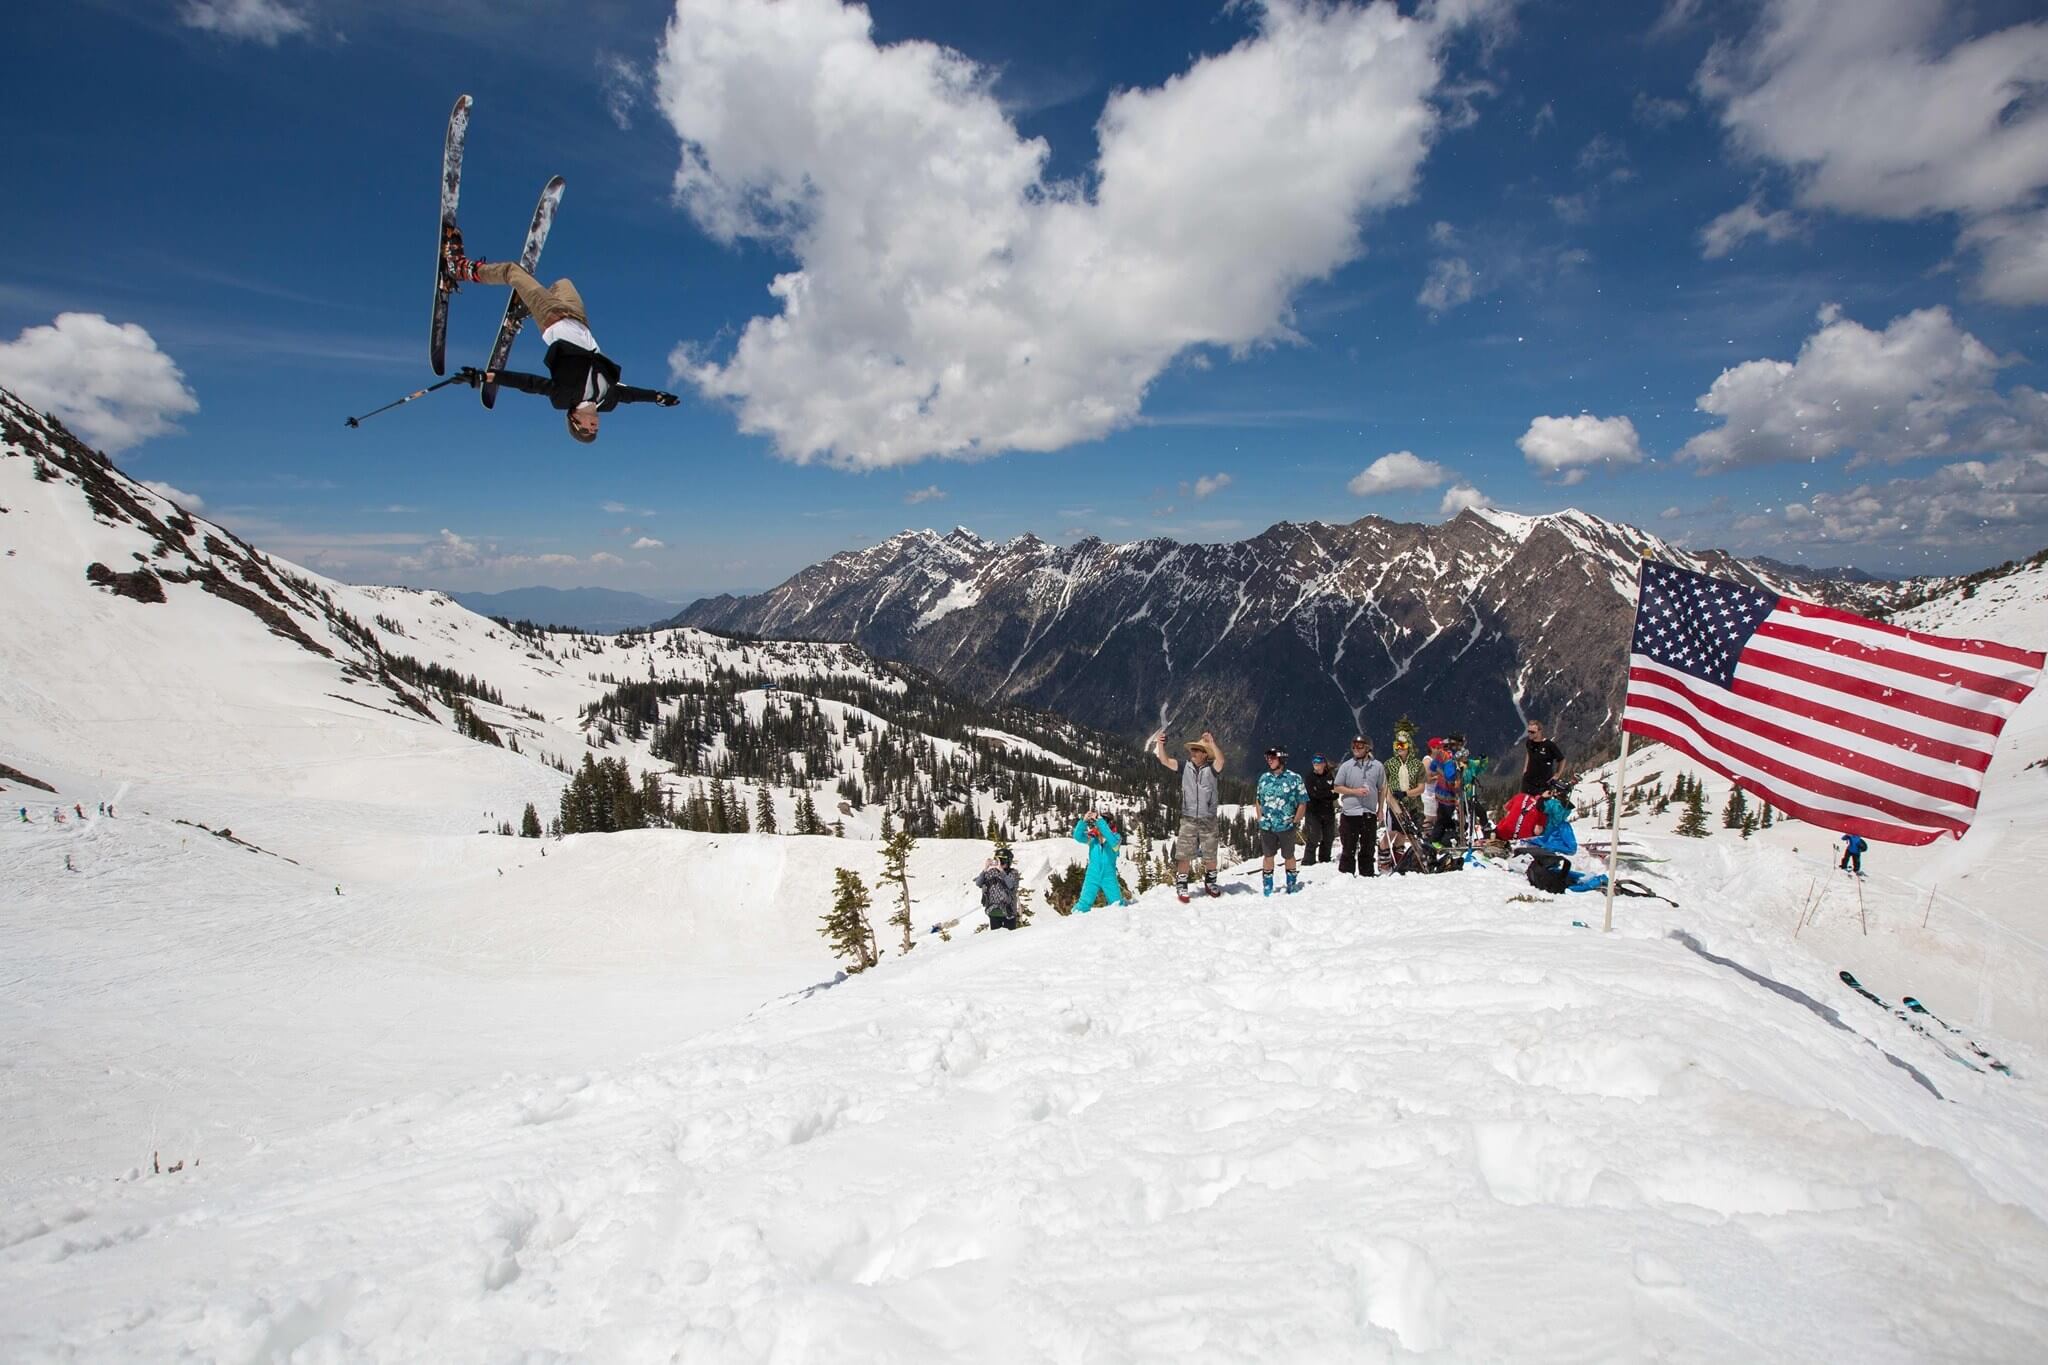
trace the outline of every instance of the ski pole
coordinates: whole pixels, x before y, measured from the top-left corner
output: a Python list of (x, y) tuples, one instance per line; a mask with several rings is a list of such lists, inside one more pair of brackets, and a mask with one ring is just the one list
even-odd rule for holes
[(361, 421), (410, 402), (453, 384), (466, 383), (475, 387), (482, 378), (482, 372), (474, 367), (462, 367), (457, 374), (425, 388), (416, 391), (363, 415), (347, 417), (344, 424), (350, 428), (358, 428)]

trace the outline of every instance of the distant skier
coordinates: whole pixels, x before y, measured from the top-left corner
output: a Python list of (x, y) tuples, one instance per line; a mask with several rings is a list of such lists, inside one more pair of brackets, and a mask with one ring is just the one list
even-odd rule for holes
[(1308, 791), (1300, 776), (1285, 768), (1286, 752), (1276, 747), (1265, 751), (1268, 770), (1257, 783), (1258, 837), (1263, 857), (1262, 882), (1264, 894), (1270, 896), (1274, 890), (1273, 874), (1276, 855), (1284, 859), (1287, 894), (1299, 891), (1295, 846), (1297, 828), (1307, 806)]
[(1867, 843), (1861, 836), (1854, 833), (1846, 833), (1842, 837), (1845, 847), (1838, 866), (1840, 869), (1853, 871), (1859, 877), (1863, 875), (1862, 856), (1867, 847)]
[(975, 883), (982, 893), (982, 905), (992, 929), (1016, 930), (1019, 926), (1018, 895), (1020, 876), (1013, 868), (1014, 855), (1012, 850), (1006, 847), (997, 850), (994, 856), (986, 862)]
[(82, 822), (84, 818), (82, 808), (82, 803), (74, 803), (74, 810), (78, 819)]
[(511, 287), (534, 320), (547, 347), (544, 362), (549, 372), (546, 377), (507, 370), (481, 376), (505, 387), (546, 396), (555, 408), (565, 411), (568, 433), (582, 444), (596, 441), (600, 415), (623, 403), (649, 402), (672, 407), (680, 401), (674, 394), (619, 384), (620, 366), (603, 354), (590, 328), (583, 300), (570, 279), (562, 278), (545, 288), (517, 262), (490, 262), (462, 257), (458, 238), (448, 262), (449, 271), (459, 280)]
[(27, 808), (24, 806), (20, 808), (20, 823), (32, 823), (28, 814)]
[(1072, 838), (1088, 846), (1087, 870), (1074, 908), (1077, 913), (1089, 913), (1099, 900), (1106, 905), (1122, 901), (1120, 884), (1117, 872), (1117, 852), (1122, 842), (1121, 837), (1108, 817), (1091, 810), (1075, 825)]
[(53, 812), (55, 823), (61, 824), (66, 823), (66, 816), (60, 807), (55, 807)]
[(1185, 762), (1167, 756), (1165, 745), (1165, 730), (1154, 735), (1154, 755), (1163, 766), (1180, 774), (1182, 785), (1182, 818), (1176, 840), (1176, 892), (1181, 903), (1189, 902), (1189, 876), (1192, 862), (1204, 861), (1204, 889), (1210, 896), (1221, 896), (1217, 875), (1219, 829), (1218, 810), (1218, 778), (1226, 759), (1212, 733), (1205, 730), (1199, 740), (1186, 743), (1188, 758)]

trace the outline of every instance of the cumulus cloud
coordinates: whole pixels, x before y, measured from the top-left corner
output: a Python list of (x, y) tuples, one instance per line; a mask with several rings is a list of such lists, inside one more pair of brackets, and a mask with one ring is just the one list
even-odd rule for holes
[(1492, 507), (1495, 503), (1475, 486), (1460, 483), (1445, 491), (1439, 507), (1439, 515), (1446, 518), (1452, 517), (1466, 510)]
[(1046, 142), (1021, 137), (994, 95), (991, 73), (958, 53), (918, 40), (877, 45), (866, 9), (837, 0), (695, 0), (676, 6), (654, 75), (657, 102), (684, 144), (674, 194), (702, 228), (721, 240), (756, 239), (789, 251), (796, 263), (769, 286), (778, 311), (750, 320), (722, 362), (684, 345), (671, 357), (675, 374), (734, 407), (742, 430), (768, 436), (785, 458), (859, 468), (1067, 446), (1131, 423), (1153, 378), (1190, 347), (1242, 349), (1292, 338), (1288, 303), (1296, 290), (1359, 256), (1364, 219), (1411, 196), (1441, 114), (1445, 45), (1453, 23), (1488, 17), (1500, 4), (1441, 3), (1404, 17), (1392, 5), (1262, 0), (1255, 35), (1151, 88), (1118, 91), (1097, 121), (1098, 159), (1074, 182), (1048, 179)]
[[(588, 561), (592, 566), (607, 567), (622, 567), (625, 562), (622, 558), (612, 553), (600, 551), (591, 555)], [(569, 557), (568, 562), (575, 563), (573, 557)]]
[(943, 489), (935, 484), (906, 493), (904, 500), (907, 504), (917, 505), (936, 500), (943, 500), (947, 495)]
[(1696, 406), (1724, 424), (1689, 440), (1679, 454), (1706, 472), (1794, 460), (1812, 461), (1852, 453), (1860, 461), (1893, 462), (1927, 456), (2026, 452), (2048, 448), (2048, 395), (2021, 386), (2001, 394), (1993, 381), (2006, 360), (1956, 324), (1945, 307), (1923, 309), (1897, 318), (1880, 332), (1864, 328), (1831, 304), (1819, 313), (1820, 328), (1804, 342), (1796, 361), (1753, 360), (1724, 371)]
[(1350, 492), (1361, 497), (1378, 496), (1394, 492), (1422, 490), (1438, 486), (1449, 478), (1449, 473), (1441, 464), (1419, 458), (1413, 452), (1404, 450), (1387, 454), (1377, 459), (1350, 480), (1347, 486)]
[[(2048, 23), (2023, 23), (1943, 46), (1952, 16), (1935, 0), (1864, 0), (1849, 6), (1825, 0), (1770, 0), (1754, 30), (1740, 43), (1718, 45), (1699, 71), (1698, 86), (1719, 107), (1724, 128), (1737, 150), (1792, 173), (1801, 206), (1889, 220), (1955, 213), (1969, 223), (2033, 209), (2048, 183), (2048, 102), (2038, 98), (2048, 67)], [(2024, 260), (1987, 249), (1978, 288), (2003, 302), (2048, 302), (2048, 293), (2031, 292)], [(1970, 243), (1995, 248), (2004, 238), (1995, 233)]]
[(27, 327), (13, 342), (0, 342), (0, 383), (40, 409), (56, 414), (84, 440), (112, 454), (149, 438), (176, 430), (174, 418), (197, 412), (200, 406), (176, 364), (159, 349), (147, 330), (136, 324), (114, 324), (100, 314), (63, 313), (51, 325)]
[(309, 31), (310, 25), (303, 13), (277, 0), (187, 0), (180, 12), (181, 21), (187, 26), (215, 33), (223, 37), (255, 41), (266, 46), (276, 46), (284, 37), (301, 35)]
[(643, 536), (635, 540), (630, 548), (637, 551), (660, 549), (665, 548), (665, 543), (659, 539)]
[(1538, 416), (1517, 443), (1530, 465), (1540, 473), (1565, 486), (1581, 482), (1593, 467), (1638, 464), (1645, 458), (1636, 429), (1628, 417), (1602, 418), (1584, 414), (1567, 417)]
[(1761, 236), (1774, 243), (1801, 235), (1805, 227), (1799, 217), (1790, 211), (1766, 211), (1761, 206), (1761, 197), (1753, 195), (1750, 199), (1714, 218), (1701, 232), (1702, 254), (1704, 259), (1719, 259), (1727, 256), (1751, 236)]
[(2048, 302), (2048, 209), (2027, 213), (1999, 214), (1974, 222), (1962, 233), (1961, 243), (1980, 252), (1983, 266), (1975, 282), (1976, 293), (1993, 301), (2016, 306)]
[(2027, 552), (2048, 539), (2048, 452), (1953, 463), (1925, 476), (1862, 484), (1844, 492), (1829, 492), (1739, 521), (1733, 529), (1760, 546), (1798, 548), (1821, 542), (1901, 548), (1949, 549), (1963, 542), (1990, 554)]
[(181, 507), (189, 511), (200, 511), (204, 509), (204, 500), (197, 495), (186, 492), (166, 482), (151, 480), (143, 480), (143, 486)]
[(1197, 478), (1188, 490), (1196, 500), (1204, 499), (1232, 484), (1232, 476), (1226, 472), (1219, 472), (1212, 475), (1204, 475)]
[(1448, 257), (1434, 261), (1416, 301), (1432, 314), (1440, 315), (1468, 302), (1474, 297), (1477, 283), (1475, 272), (1463, 257)]

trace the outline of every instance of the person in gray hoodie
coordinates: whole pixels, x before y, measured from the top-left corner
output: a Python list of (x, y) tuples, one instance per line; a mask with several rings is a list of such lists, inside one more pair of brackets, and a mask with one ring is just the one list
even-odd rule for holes
[(1013, 867), (1014, 857), (1011, 849), (1006, 847), (998, 850), (974, 881), (981, 892), (983, 909), (988, 916), (990, 928), (1015, 930), (1019, 925), (1018, 892), (1021, 876)]

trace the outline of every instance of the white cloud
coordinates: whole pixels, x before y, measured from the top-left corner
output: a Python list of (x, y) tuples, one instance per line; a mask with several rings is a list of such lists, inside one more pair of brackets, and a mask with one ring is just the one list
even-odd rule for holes
[[(612, 553), (600, 551), (591, 555), (588, 561), (592, 566), (609, 567), (622, 567), (625, 562), (622, 558)], [(569, 562), (574, 563), (573, 557), (569, 557)]]
[(859, 468), (899, 465), (934, 455), (972, 458), (1010, 449), (1054, 450), (1131, 423), (1153, 378), (1189, 347), (1245, 348), (1288, 339), (1291, 295), (1361, 254), (1361, 221), (1409, 198), (1441, 114), (1431, 101), (1444, 82), (1443, 50), (1451, 23), (1498, 13), (1500, 5), (1439, 4), (1410, 19), (1390, 5), (1263, 0), (1256, 35), (1155, 87), (1115, 93), (1097, 123), (1098, 160), (1075, 182), (1048, 181), (1046, 143), (1021, 138), (994, 95), (989, 71), (925, 41), (876, 46), (866, 10), (834, 0), (691, 0), (675, 7), (656, 70), (657, 101), (685, 145), (675, 195), (703, 228), (720, 239), (757, 238), (792, 251), (797, 263), (769, 287), (779, 311), (750, 321), (722, 363), (679, 346), (671, 365), (705, 394), (732, 402), (743, 430), (769, 436), (785, 458)]
[(12, 342), (0, 342), (0, 382), (28, 402), (59, 417), (85, 441), (112, 454), (152, 437), (176, 430), (173, 419), (199, 411), (199, 404), (174, 361), (158, 349), (151, 335), (138, 324), (114, 324), (99, 314), (63, 313), (49, 325), (28, 327)]
[(1644, 91), (1637, 91), (1632, 106), (1632, 114), (1636, 121), (1652, 128), (1664, 128), (1682, 120), (1690, 111), (1691, 106), (1684, 100), (1652, 96)]
[(541, 567), (569, 567), (578, 566), (579, 562), (576, 556), (563, 553), (547, 553), (535, 557), (519, 556), (501, 556), (491, 561), (492, 568), (502, 568), (530, 564)]
[(1417, 296), (1417, 302), (1433, 314), (1442, 314), (1471, 300), (1475, 293), (1477, 276), (1463, 257), (1440, 258), (1432, 263), (1429, 274), (1422, 289)]
[(200, 511), (204, 509), (204, 500), (197, 495), (186, 492), (166, 482), (153, 480), (143, 480), (143, 486), (172, 502), (189, 511)]
[(917, 505), (936, 500), (943, 500), (947, 495), (943, 489), (935, 484), (911, 491), (905, 495), (904, 501), (908, 504)]
[(643, 536), (634, 541), (630, 548), (639, 551), (665, 548), (665, 543), (659, 539)]
[(276, 46), (282, 38), (307, 33), (310, 27), (308, 20), (301, 12), (277, 0), (186, 0), (179, 16), (185, 25), (219, 34), (224, 37), (252, 40), (267, 46)]
[(1232, 476), (1226, 472), (1219, 472), (1212, 475), (1204, 475), (1197, 478), (1190, 489), (1192, 496), (1198, 500), (1205, 499), (1233, 483)]
[(1577, 166), (1581, 173), (1591, 176), (1605, 175), (1610, 179), (1625, 181), (1633, 178), (1634, 173), (1629, 167), (1626, 147), (1616, 138), (1598, 133), (1583, 146), (1577, 158)]
[(1371, 497), (1395, 492), (1421, 490), (1439, 486), (1450, 477), (1448, 471), (1440, 464), (1417, 457), (1413, 452), (1404, 450), (1383, 455), (1350, 480), (1347, 486), (1350, 492), (1360, 497)]
[(629, 59), (606, 50), (597, 53), (596, 64), (608, 114), (621, 131), (631, 130), (633, 113), (646, 96), (650, 73)]
[(484, 564), (487, 556), (479, 544), (463, 537), (447, 528), (441, 528), (437, 539), (422, 546), (417, 553), (397, 556), (393, 562), (397, 569), (407, 572), (434, 571), (477, 567)]
[(613, 515), (631, 515), (645, 517), (651, 517), (656, 515), (655, 509), (631, 507), (621, 502), (614, 500), (609, 500), (600, 504), (600, 510)]
[(1852, 453), (1861, 461), (1891, 462), (1926, 456), (2024, 452), (2048, 448), (2048, 395), (2021, 386), (2002, 394), (1993, 387), (1996, 373), (2007, 361), (1956, 325), (1946, 308), (1924, 309), (1899, 317), (1879, 333), (1863, 327), (1831, 305), (1820, 312), (1820, 328), (1803, 343), (1797, 361), (1753, 360), (1724, 371), (1697, 403), (1699, 410), (1722, 420), (1724, 425), (1691, 438), (1679, 454), (1708, 472), (1792, 460), (1815, 460)]
[(1663, 509), (1659, 514), (1660, 520), (1675, 520), (1683, 514), (1683, 509), (1677, 505), (1671, 505)]
[(1976, 293), (1993, 301), (2015, 306), (2048, 303), (2048, 208), (2029, 212), (1996, 215), (1974, 222), (1962, 233), (1961, 242), (1980, 251), (1983, 267), (1975, 283)]
[(1439, 507), (1439, 515), (1447, 519), (1467, 510), (1493, 507), (1493, 501), (1473, 485), (1460, 483), (1445, 491)]
[(1800, 548), (1823, 542), (1913, 548), (1949, 549), (1964, 542), (1986, 554), (2025, 553), (2048, 539), (2048, 452), (1984, 461), (1960, 461), (1942, 467), (1930, 475), (1863, 484), (1842, 493), (1819, 493), (1809, 500), (1741, 521), (1736, 527), (1758, 545)]
[(1602, 418), (1584, 414), (1567, 417), (1538, 416), (1517, 443), (1529, 463), (1540, 473), (1566, 486), (1581, 482), (1594, 466), (1630, 465), (1640, 463), (1644, 457), (1636, 428), (1628, 417)]
[[(1792, 172), (1802, 206), (1889, 220), (1957, 213), (1968, 222), (2031, 208), (2048, 183), (2048, 102), (2037, 97), (2048, 72), (2048, 24), (2025, 23), (1943, 46), (1956, 17), (1938, 0), (1861, 0), (1849, 6), (1827, 0), (1771, 0), (1753, 32), (1742, 43), (1716, 46), (1699, 73), (1700, 90), (1720, 105), (1723, 127), (1738, 150)], [(2000, 301), (2041, 302), (2000, 272), (2023, 263), (1991, 249), (1984, 258), (1981, 292)], [(1996, 234), (1972, 242), (1996, 248), (2002, 238)]]
[(1760, 195), (1753, 195), (1750, 199), (1714, 218), (1701, 232), (1702, 256), (1706, 259), (1720, 259), (1730, 254), (1749, 237), (1761, 235), (1773, 243), (1800, 236), (1805, 228), (1801, 218), (1789, 211), (1767, 211), (1762, 209)]

